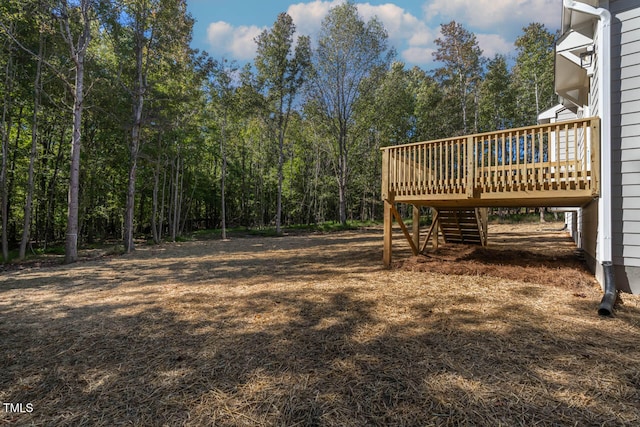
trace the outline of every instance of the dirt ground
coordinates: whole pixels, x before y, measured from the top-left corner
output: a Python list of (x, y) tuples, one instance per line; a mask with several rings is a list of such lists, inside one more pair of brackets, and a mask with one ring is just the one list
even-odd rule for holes
[(422, 257), (412, 258), (400, 234), (394, 242), (395, 268), (381, 268), (382, 229), (324, 234), (293, 235), (277, 238), (236, 238), (229, 241), (199, 241), (143, 247), (131, 255), (93, 259), (68, 266), (34, 265), (0, 274), (0, 424), (82, 426), (144, 425), (287, 426), (431, 425), (640, 425), (640, 297), (624, 294), (612, 318), (601, 318), (595, 313), (602, 294), (600, 288), (575, 257), (573, 244), (557, 224), (537, 225), (489, 225), (489, 249), (447, 245)]

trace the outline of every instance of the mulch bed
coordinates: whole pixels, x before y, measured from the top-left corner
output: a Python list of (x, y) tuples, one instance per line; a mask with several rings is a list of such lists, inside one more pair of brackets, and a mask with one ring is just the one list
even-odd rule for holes
[(530, 283), (540, 283), (552, 286), (573, 289), (580, 289), (594, 284), (595, 280), (593, 275), (587, 268), (585, 263), (575, 254), (571, 253), (546, 255), (546, 254), (513, 249), (509, 250), (484, 248), (476, 245), (448, 244), (421, 255), (415, 256), (395, 262), (394, 267), (405, 270), (456, 275), (489, 276), (509, 280), (514, 280)]
[[(522, 241), (534, 241), (541, 231), (503, 229), (504, 242), (494, 227), (493, 248), (441, 248), (439, 253), (403, 262), (401, 268), (385, 269), (381, 266), (382, 233), (379, 229), (350, 232), (168, 244), (143, 248), (130, 255), (98, 259), (67, 266), (32, 267), (0, 274), (0, 401), (33, 405), (30, 413), (0, 412), (0, 424), (49, 426), (178, 425), (244, 426), (477, 425), (636, 425), (640, 424), (640, 297), (626, 295), (612, 318), (601, 318), (595, 313), (602, 291), (580, 266), (559, 253), (547, 253), (551, 247), (572, 251), (565, 234), (544, 234), (542, 248), (533, 244), (523, 253)], [(398, 262), (404, 255), (403, 242), (396, 240)], [(508, 265), (503, 252), (516, 242)], [(459, 272), (444, 268), (466, 263)]]

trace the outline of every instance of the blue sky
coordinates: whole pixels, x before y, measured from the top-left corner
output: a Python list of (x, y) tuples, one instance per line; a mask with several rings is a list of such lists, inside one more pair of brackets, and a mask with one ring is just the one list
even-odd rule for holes
[[(551, 31), (555, 31), (560, 24), (561, 0), (445, 0), (371, 1), (355, 1), (360, 14), (365, 20), (375, 16), (383, 22), (389, 34), (390, 41), (398, 53), (397, 59), (411, 66), (417, 65), (428, 70), (434, 66), (431, 53), (435, 50), (434, 40), (439, 37), (440, 24), (455, 20), (475, 33), (485, 56), (491, 57), (498, 53), (509, 55), (514, 53), (513, 43), (521, 33), (522, 28), (532, 22), (541, 22)], [(196, 20), (192, 44), (194, 48), (207, 51), (213, 58), (235, 60), (242, 64), (253, 59), (255, 52), (254, 38), (263, 30), (271, 27), (279, 13), (286, 12), (291, 15), (299, 33), (310, 35), (313, 41), (328, 10), (344, 0), (234, 0), (187, 0), (188, 9)]]

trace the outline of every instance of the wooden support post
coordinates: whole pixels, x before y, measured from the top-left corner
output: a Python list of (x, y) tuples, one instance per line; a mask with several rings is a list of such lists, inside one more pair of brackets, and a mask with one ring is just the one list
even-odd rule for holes
[(433, 243), (432, 245), (433, 249), (438, 249), (440, 226), (439, 212), (435, 209), (433, 207), (432, 211), (433, 215), (433, 222), (432, 226), (434, 227)]
[(396, 208), (392, 204), (390, 210), (393, 215), (400, 226), (403, 233), (406, 239), (410, 245), (412, 250), (413, 256), (418, 255), (418, 248), (414, 243), (412, 237), (409, 232), (400, 215)]
[(393, 208), (393, 203), (385, 198), (384, 203), (384, 223), (383, 227), (384, 231), (383, 261), (385, 267), (390, 267), (392, 259), (392, 239), (393, 217), (391, 209)]
[(390, 171), (389, 166), (390, 154), (388, 149), (382, 149), (382, 185), (381, 190), (382, 200), (387, 200), (389, 197), (389, 186), (390, 180), (389, 173)]
[(475, 152), (474, 141), (473, 136), (468, 136), (466, 143), (466, 165), (465, 169), (466, 176), (466, 180), (465, 184), (467, 197), (470, 198), (474, 197), (474, 189), (475, 167), (474, 169), (475, 155), (474, 157)]
[[(428, 231), (424, 242), (420, 250), (421, 253), (425, 251), (430, 238), (433, 236), (433, 245), (434, 249), (438, 247), (438, 242), (439, 214), (436, 209), (432, 209), (432, 223)], [(433, 233), (435, 231), (434, 236)]]
[(477, 223), (479, 233), (482, 247), (487, 247), (488, 219), (488, 208), (475, 208), (475, 212)]
[(413, 242), (415, 247), (418, 248), (420, 244), (420, 207), (416, 205), (413, 205), (413, 213), (412, 232)]
[[(599, 119), (596, 118), (592, 119), (591, 134), (591, 183), (592, 193), (595, 197), (600, 195), (600, 185), (601, 155), (600, 151), (601, 143), (601, 132)], [(608, 146), (606, 149), (610, 149)]]

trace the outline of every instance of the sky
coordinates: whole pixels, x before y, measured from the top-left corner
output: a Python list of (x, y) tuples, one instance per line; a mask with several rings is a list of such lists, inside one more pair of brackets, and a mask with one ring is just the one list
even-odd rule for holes
[[(433, 0), (371, 1), (354, 1), (362, 18), (367, 20), (375, 16), (383, 23), (388, 32), (390, 43), (397, 51), (397, 60), (405, 63), (408, 67), (417, 66), (426, 69), (436, 68), (432, 56), (436, 46), (434, 42), (440, 35), (440, 25), (454, 20), (475, 34), (485, 57), (491, 58), (496, 54), (514, 55), (514, 41), (522, 32), (522, 28), (533, 22), (544, 23), (548, 30), (554, 32), (560, 25), (562, 0)], [(187, 0), (188, 10), (196, 21), (194, 28), (192, 47), (208, 52), (214, 59), (234, 60), (241, 64), (252, 61), (256, 51), (255, 39), (262, 31), (271, 27), (280, 12), (287, 12), (294, 20), (298, 33), (311, 36), (312, 44), (318, 33), (323, 19), (331, 7), (340, 4), (343, 0)]]

